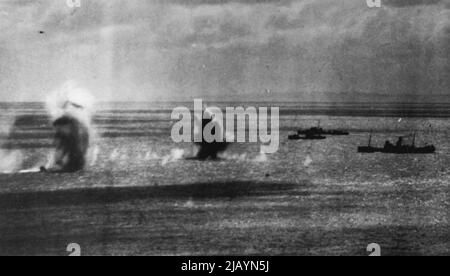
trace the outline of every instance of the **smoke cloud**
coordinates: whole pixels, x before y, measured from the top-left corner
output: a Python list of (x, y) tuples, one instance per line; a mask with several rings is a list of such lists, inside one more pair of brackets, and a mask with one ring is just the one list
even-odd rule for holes
[[(23, 155), (21, 151), (8, 149), (7, 144), (4, 149), (5, 144), (9, 141), (11, 134), (15, 124), (15, 114), (11, 113), (6, 107), (0, 115), (0, 173), (4, 173), (7, 174), (16, 172), (21, 169), (23, 161)], [(7, 140), (3, 141), (2, 138), (7, 138)]]
[(91, 123), (94, 110), (94, 98), (87, 90), (80, 88), (73, 82), (67, 82), (59, 89), (50, 94), (47, 100), (47, 109), (52, 119), (55, 132), (55, 149), (54, 154), (46, 168), (46, 170), (53, 172), (73, 172), (81, 170), (88, 164), (93, 164), (93, 159), (90, 163), (87, 159), (89, 155), (95, 160), (98, 153), (98, 147), (93, 147), (92, 155), (88, 153), (94, 135), (94, 131)]

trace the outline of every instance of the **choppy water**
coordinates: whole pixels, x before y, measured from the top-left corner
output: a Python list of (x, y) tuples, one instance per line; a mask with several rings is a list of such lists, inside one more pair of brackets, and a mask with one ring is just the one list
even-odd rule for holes
[[(175, 144), (170, 137), (171, 125), (170, 113), (173, 107), (183, 105), (190, 107), (193, 103), (126, 104), (101, 104), (94, 121), (97, 134), (96, 143), (98, 157), (91, 162), (84, 175), (103, 173), (123, 175), (90, 185), (143, 185), (140, 175), (151, 176), (152, 181), (160, 184), (191, 183), (213, 181), (252, 180), (258, 181), (265, 180), (291, 182), (307, 179), (322, 183), (338, 183), (343, 186), (352, 185), (388, 184), (398, 181), (408, 183), (421, 183), (448, 182), (450, 175), (449, 161), (450, 157), (450, 126), (448, 118), (442, 117), (444, 106), (384, 105), (364, 106), (353, 104), (326, 105), (322, 104), (296, 105), (292, 103), (280, 104), (280, 150), (275, 154), (261, 156), (259, 144), (233, 144), (220, 161), (199, 162), (180, 159), (194, 155), (196, 149), (190, 144)], [(23, 157), (22, 170), (44, 164), (51, 146), (52, 129), (42, 104), (3, 104), (0, 136), (4, 151), (19, 151)], [(356, 146), (367, 144), (370, 131), (374, 133), (373, 143), (381, 146), (387, 138), (393, 140), (399, 135), (407, 135), (418, 130), (417, 144), (434, 143), (439, 151), (433, 155), (409, 155), (357, 154)], [(324, 128), (348, 129), (351, 136), (331, 137), (322, 141), (288, 141), (287, 136), (298, 128), (314, 127), (319, 121)], [(390, 117), (360, 116), (365, 110), (379, 110), (381, 114), (389, 113)], [(260, 103), (248, 103), (244, 105), (265, 106)], [(439, 117), (420, 117), (436, 113)], [(1, 189), (11, 185), (3, 182)], [(322, 115), (332, 112), (337, 116)], [(73, 186), (83, 184), (73, 182)], [(228, 105), (220, 102), (221, 107)], [(443, 111), (433, 113), (437, 109)]]
[[(317, 104), (280, 103), (280, 150), (274, 154), (261, 156), (259, 144), (233, 144), (220, 161), (201, 162), (183, 159), (194, 154), (195, 150), (192, 144), (175, 144), (170, 137), (171, 126), (170, 113), (173, 107), (193, 103), (135, 104), (101, 104), (94, 121), (97, 137), (95, 143), (98, 155), (83, 172), (72, 174), (0, 174), (0, 212), (4, 251), (19, 254), (60, 254), (64, 245), (55, 244), (53, 235), (62, 241), (84, 240), (89, 246), (86, 250), (92, 254), (366, 254), (365, 245), (378, 241), (389, 254), (445, 254), (449, 253), (448, 234), (450, 199), (450, 140), (449, 105)], [(0, 139), (2, 163), (19, 156), (24, 159), (18, 169), (25, 169), (45, 164), (51, 147), (52, 129), (42, 104), (0, 104)], [(407, 135), (414, 131), (418, 133), (417, 144), (432, 143), (437, 146), (437, 154), (424, 155), (359, 154), (356, 147), (367, 144), (370, 131), (374, 133), (373, 144), (382, 145), (387, 138), (393, 141), (397, 135)], [(345, 129), (351, 131), (351, 136), (333, 137), (320, 141), (289, 141), (286, 136), (297, 129), (316, 126), (319, 120), (322, 127)], [(114, 191), (93, 189), (98, 187), (116, 187)], [(182, 184), (170, 190), (162, 187)], [(256, 102), (245, 105), (266, 106)], [(37, 231), (39, 239), (29, 235)], [(16, 243), (18, 239), (24, 242), (22, 247)], [(153, 241), (145, 245), (146, 237)], [(38, 196), (35, 191), (44, 191)]]

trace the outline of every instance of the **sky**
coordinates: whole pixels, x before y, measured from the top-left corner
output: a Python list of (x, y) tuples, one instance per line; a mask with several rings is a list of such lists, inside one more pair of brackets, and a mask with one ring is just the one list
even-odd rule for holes
[(141, 101), (206, 99), (211, 100), (255, 101), (266, 100), (309, 101), (328, 101), (341, 97), (352, 100), (378, 98), (405, 100), (450, 94), (450, 0), (382, 0), (382, 8), (369, 8), (365, 0), (106, 0), (82, 0), (79, 8), (69, 7), (66, 0), (0, 0), (0, 101), (39, 101), (69, 80), (91, 91), (99, 101)]

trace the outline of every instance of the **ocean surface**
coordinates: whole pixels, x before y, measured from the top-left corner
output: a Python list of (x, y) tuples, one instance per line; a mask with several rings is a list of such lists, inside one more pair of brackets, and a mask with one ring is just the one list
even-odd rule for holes
[[(217, 106), (274, 106), (280, 108), (280, 147), (276, 154), (260, 154), (260, 144), (244, 143), (232, 144), (218, 161), (196, 161), (187, 159), (195, 154), (195, 146), (189, 143), (174, 143), (169, 135), (174, 121), (169, 118), (174, 106), (192, 107), (193, 103), (100, 103), (94, 118), (95, 139), (92, 156), (85, 171), (73, 174), (16, 173), (22, 170), (46, 165), (52, 148), (52, 127), (44, 106), (40, 103), (0, 103), (0, 239), (0, 254), (66, 254), (64, 244), (79, 242), (87, 255), (171, 255), (198, 254), (345, 255), (349, 254), (368, 255), (366, 248), (369, 243), (379, 243), (385, 255), (450, 254), (449, 214), (450, 210), (450, 104), (271, 103), (208, 103)], [(382, 146), (386, 140), (396, 141), (397, 136), (411, 137), (416, 132), (416, 145), (435, 144), (438, 152), (427, 155), (359, 154), (356, 147), (368, 144), (369, 134), (373, 133), (372, 145)], [(319, 141), (291, 141), (286, 138), (298, 129), (316, 126), (320, 123), (323, 128), (349, 130), (350, 136), (338, 136)]]

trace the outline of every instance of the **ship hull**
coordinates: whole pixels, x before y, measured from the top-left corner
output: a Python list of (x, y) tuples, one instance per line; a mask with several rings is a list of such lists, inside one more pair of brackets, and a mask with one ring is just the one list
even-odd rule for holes
[(375, 153), (396, 154), (432, 154), (436, 152), (436, 148), (431, 146), (432, 147), (426, 147), (416, 148), (412, 147), (396, 148), (385, 148), (363, 147), (359, 147), (358, 150), (359, 153)]
[(323, 131), (305, 130), (298, 130), (297, 134), (298, 133), (300, 135), (306, 135), (310, 134), (319, 135), (323, 135), (340, 136), (348, 136), (349, 134), (349, 132), (336, 130), (328, 131)]
[(291, 135), (287, 138), (290, 140), (323, 140), (327, 138), (324, 136), (310, 136), (312, 137), (305, 136), (295, 135)]
[(361, 153), (372, 153), (379, 152), (379, 149), (378, 149), (371, 147), (358, 147), (358, 152)]

